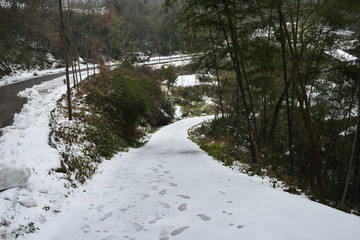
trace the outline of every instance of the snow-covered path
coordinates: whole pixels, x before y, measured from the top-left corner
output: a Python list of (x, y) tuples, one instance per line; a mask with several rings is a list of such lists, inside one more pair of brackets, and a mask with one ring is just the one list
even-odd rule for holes
[(168, 239), (211, 240), (263, 239), (267, 240), (274, 239), (302, 239), (331, 240), (360, 239), (360, 218), (311, 201), (302, 197), (289, 194), (262, 184), (247, 175), (237, 173), (215, 161), (203, 152), (187, 138), (187, 129), (205, 119), (200, 117), (180, 121), (165, 127), (154, 134), (148, 144), (138, 149), (132, 149), (128, 152), (119, 154), (110, 161), (103, 162), (103, 173), (98, 175), (81, 187), (85, 190), (69, 200), (69, 204), (63, 208), (61, 213), (40, 227), (41, 231), (25, 236), (26, 239), (67, 239), (108, 240), (113, 239), (164, 240)]

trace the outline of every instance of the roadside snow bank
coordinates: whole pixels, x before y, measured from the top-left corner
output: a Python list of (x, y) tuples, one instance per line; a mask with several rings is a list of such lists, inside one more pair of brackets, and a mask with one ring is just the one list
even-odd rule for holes
[(13, 125), (2, 129), (3, 134), (0, 138), (0, 239), (14, 239), (21, 235), (35, 231), (38, 225), (43, 222), (50, 216), (59, 213), (62, 205), (67, 203), (67, 198), (72, 195), (74, 190), (70, 188), (70, 185), (63, 173), (57, 173), (51, 170), (60, 167), (60, 157), (58, 151), (47, 144), (50, 131), (49, 126), (49, 122), (50, 112), (55, 108), (56, 102), (66, 91), (66, 87), (63, 76), (55, 79), (27, 89), (19, 93), (19, 96), (27, 98), (28, 102), (24, 105), (20, 113), (15, 115)]

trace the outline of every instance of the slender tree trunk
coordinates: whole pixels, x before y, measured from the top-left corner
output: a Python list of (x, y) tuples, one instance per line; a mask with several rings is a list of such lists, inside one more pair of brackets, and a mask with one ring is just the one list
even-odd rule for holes
[[(317, 149), (313, 129), (311, 118), (310, 109), (310, 104), (308, 100), (306, 89), (301, 74), (300, 68), (300, 64), (301, 54), (299, 54), (298, 49), (297, 43), (298, 39), (298, 18), (300, 10), (300, 0), (298, 0), (296, 21), (295, 22), (296, 26), (294, 26), (294, 22), (293, 18), (289, 19), (292, 25), (292, 38), (285, 26), (284, 28), (285, 35), (289, 46), (292, 64), (292, 68), (291, 77), (294, 88), (300, 107), (300, 111), (303, 118), (304, 123), (307, 136), (307, 145), (309, 153), (308, 158), (309, 165), (310, 169), (310, 183), (312, 188), (314, 189), (314, 175), (316, 178), (317, 187), (320, 199), (322, 196), (322, 190), (321, 169), (319, 160), (317, 154)], [(283, 26), (287, 25), (285, 20), (283, 17)]]
[(58, 0), (59, 5), (60, 23), (60, 34), (62, 43), (63, 53), (64, 58), (66, 67), (66, 74), (67, 94), (67, 98), (68, 110), (68, 114), (69, 120), (72, 120), (72, 115), (71, 96), (70, 84), (69, 75), (69, 62), (68, 57), (66, 40), (65, 33), (65, 29), (63, 19), (62, 0)]
[(268, 80), (269, 68), (268, 70), (269, 56), (270, 37), (271, 35), (271, 27), (269, 23), (268, 31), (267, 42), (266, 55), (265, 78), (263, 102), (263, 119), (261, 128), (262, 134), (262, 139), (261, 146), (264, 147), (266, 146), (267, 134), (267, 126), (268, 122), (267, 117), (267, 108)]
[(243, 72), (244, 77), (249, 98), (250, 107), (252, 115), (253, 124), (253, 128), (254, 128), (256, 142), (259, 142), (258, 134), (257, 125), (255, 114), (254, 106), (251, 92), (249, 83), (246, 69), (243, 57), (242, 56), (241, 52), (239, 52), (239, 54), (241, 65)]
[(74, 63), (75, 62), (71, 61), (71, 65), (73, 80), (73, 86), (76, 86), (76, 80), (75, 75), (76, 73), (74, 67)]
[(265, 148), (270, 148), (273, 142), (273, 140), (277, 123), (278, 115), (283, 101), (289, 84), (287, 84), (284, 89), (282, 93), (275, 106), (274, 113), (272, 119), (272, 121), (270, 129), (269, 136), (267, 142), (267, 147)]
[(288, 132), (289, 152), (289, 157), (290, 173), (292, 176), (293, 172), (294, 158), (293, 154), (292, 129), (292, 124), (291, 111), (289, 101), (288, 87), (287, 72), (286, 57), (285, 40), (283, 30), (282, 20), (282, 16), (281, 1), (279, 1), (278, 10), (279, 15), (280, 35), (281, 47), (283, 66), (283, 73), (285, 89), (286, 103), (287, 114), (288, 124)]
[[(351, 177), (351, 169), (354, 162), (358, 163), (357, 164), (357, 168), (359, 168), (358, 161), (359, 163), (360, 153), (359, 147), (360, 143), (360, 94), (360, 75), (359, 73), (358, 86), (359, 91), (358, 94), (358, 114), (357, 119), (356, 132), (354, 137), (352, 151), (350, 159), (350, 161), (347, 173), (344, 190), (341, 202), (341, 204), (343, 204), (345, 200), (348, 191), (350, 179)], [(360, 177), (357, 175), (355, 179), (355, 185), (358, 185), (358, 179), (356, 178)], [(356, 189), (355, 192), (357, 196), (357, 189)], [(360, 169), (356, 169), (357, 171)]]
[(77, 64), (78, 62), (78, 67), (79, 77), (80, 83), (82, 81), (82, 77), (80, 65), (81, 62), (80, 62), (78, 57)]
[(212, 32), (211, 27), (212, 26), (208, 26), (212, 48), (213, 55), (213, 59), (215, 71), (215, 73), (217, 81), (218, 97), (219, 97), (220, 107), (222, 119), (222, 127), (224, 134), (226, 129), (225, 124), (224, 109), (222, 95), (222, 88), (220, 84), (219, 69), (216, 53), (216, 50)]
[(227, 32), (225, 28), (225, 23), (222, 21), (217, 4), (214, 5), (216, 11), (218, 16), (218, 18), (221, 22), (222, 27), (225, 39), (229, 50), (234, 49), (230, 53), (234, 68), (236, 75), (237, 83), (239, 84), (239, 88), (241, 92), (241, 96), (248, 130), (249, 139), (251, 151), (252, 161), (254, 163), (260, 161), (260, 155), (258, 150), (256, 150), (256, 143), (253, 137), (251, 124), (249, 115), (244, 86), (242, 80), (241, 68), (239, 62), (239, 56), (238, 58), (239, 48), (234, 27), (231, 21), (230, 13), (228, 7), (228, 3), (224, 1), (225, 8), (227, 13), (227, 17), (230, 33), (232, 44), (230, 44)]

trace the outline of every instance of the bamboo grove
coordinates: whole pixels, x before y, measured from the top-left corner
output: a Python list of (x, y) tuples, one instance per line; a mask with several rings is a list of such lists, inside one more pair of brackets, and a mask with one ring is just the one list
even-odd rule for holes
[(247, 163), (275, 171), (317, 200), (339, 208), (354, 209), (360, 205), (360, 190), (359, 161), (360, 149), (359, 136), (359, 82), (360, 78), (359, 63), (355, 58), (360, 56), (359, 40), (360, 6), (359, 1), (313, 0), (277, 0), (267, 1), (245, 0), (184, 0), (182, 1), (166, 1), (167, 7), (180, 9), (179, 25), (189, 41), (197, 42), (193, 50), (202, 53), (198, 60), (198, 67), (203, 71), (211, 73), (217, 79), (217, 107), (222, 131), (232, 137), (228, 144), (232, 144), (246, 155)]

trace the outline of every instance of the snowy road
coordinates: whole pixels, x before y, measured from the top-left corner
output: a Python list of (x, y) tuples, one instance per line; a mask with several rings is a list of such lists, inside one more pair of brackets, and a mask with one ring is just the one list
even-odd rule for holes
[(56, 74), (50, 75), (33, 78), (29, 79), (26, 81), (20, 82), (5, 86), (0, 86), (0, 128), (12, 125), (14, 116), (15, 113), (19, 113), (23, 106), (27, 102), (27, 98), (22, 98), (17, 96), (19, 92), (24, 90), (37, 84), (55, 79), (61, 77), (65, 75), (65, 73), (58, 73)]
[(318, 240), (359, 239), (360, 233), (360, 218), (311, 201), (302, 197), (289, 194), (262, 184), (246, 175), (237, 173), (215, 161), (203, 152), (187, 138), (187, 129), (204, 120), (200, 117), (180, 121), (165, 127), (155, 133), (147, 145), (138, 149), (132, 149), (126, 153), (122, 153), (103, 163), (103, 172), (81, 187), (84, 191), (70, 198), (68, 206), (63, 206), (62, 213), (55, 217), (51, 217), (45, 224), (40, 226), (41, 231), (25, 236), (25, 239), (47, 240), (52, 239), (120, 240), (124, 239), (151, 240), (181, 239), (198, 240), (229, 240), (246, 239), (277, 240), (314, 239)]

